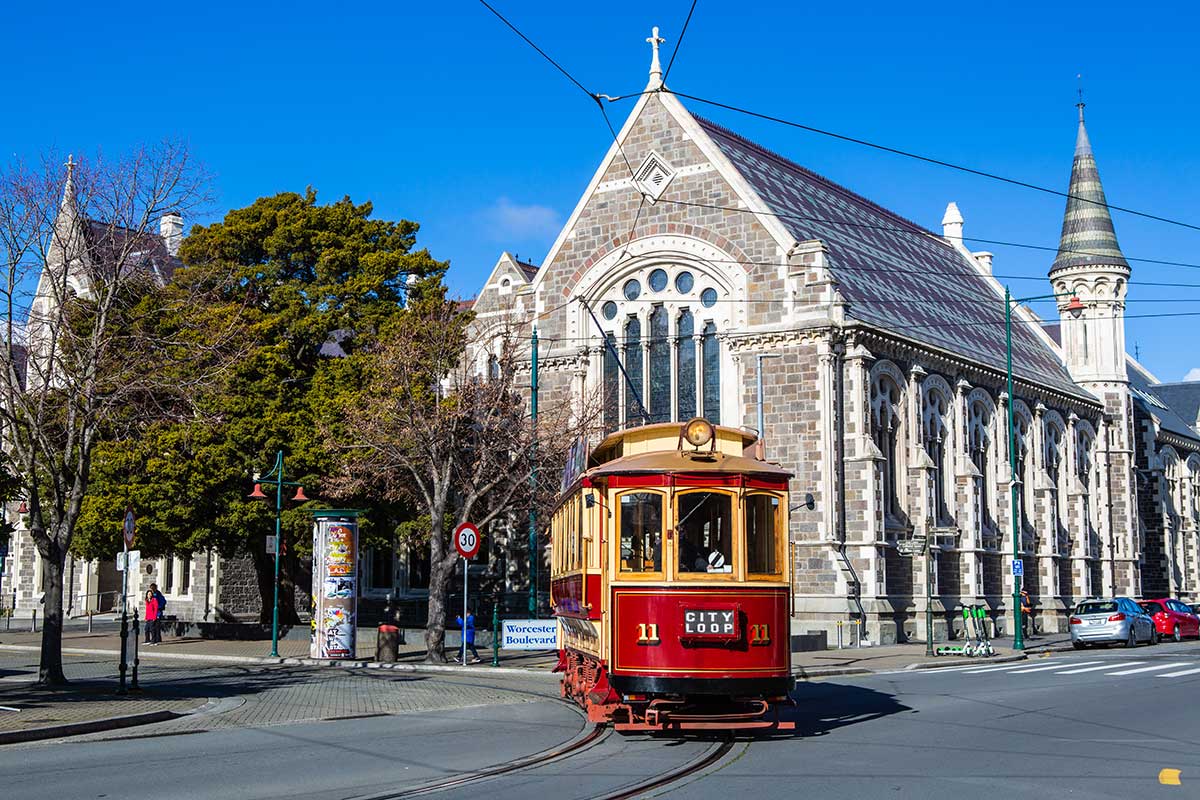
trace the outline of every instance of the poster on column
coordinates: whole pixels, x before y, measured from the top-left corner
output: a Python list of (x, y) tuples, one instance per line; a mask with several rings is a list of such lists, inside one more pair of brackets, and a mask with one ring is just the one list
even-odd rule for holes
[(310, 657), (325, 659), (351, 659), (355, 657), (356, 630), (357, 580), (356, 570), (358, 529), (356, 520), (345, 517), (318, 517), (313, 526), (313, 615)]

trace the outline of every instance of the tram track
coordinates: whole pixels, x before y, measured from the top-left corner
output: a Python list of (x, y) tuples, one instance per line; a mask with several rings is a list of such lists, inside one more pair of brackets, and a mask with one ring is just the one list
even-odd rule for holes
[(724, 759), (734, 746), (734, 739), (726, 738), (710, 750), (703, 758), (698, 761), (627, 788), (609, 794), (601, 795), (597, 800), (634, 800), (658, 789), (665, 788), (686, 778), (700, 773)]

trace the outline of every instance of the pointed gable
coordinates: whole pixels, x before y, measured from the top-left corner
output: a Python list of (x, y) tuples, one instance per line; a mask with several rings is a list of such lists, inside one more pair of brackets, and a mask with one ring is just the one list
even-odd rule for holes
[[(849, 302), (847, 316), (907, 338), (1003, 370), (1006, 361), (1004, 303), (996, 284), (964, 259), (957, 249), (935, 234), (826, 179), (710, 121), (696, 117), (701, 127), (797, 241), (820, 240), (827, 246), (828, 262), (842, 296)], [(1013, 317), (1013, 371), (1022, 378), (1075, 396), (1089, 397), (1072, 381), (1057, 352), (1023, 316)]]

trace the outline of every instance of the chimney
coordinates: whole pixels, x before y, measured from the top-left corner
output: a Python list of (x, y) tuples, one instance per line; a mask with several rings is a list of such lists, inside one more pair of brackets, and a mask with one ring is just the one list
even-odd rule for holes
[(994, 254), (986, 251), (973, 252), (972, 255), (978, 264), (983, 273), (988, 275), (992, 275), (992, 265)]
[(177, 256), (183, 235), (183, 223), (182, 216), (177, 212), (171, 211), (164, 214), (160, 221), (160, 234), (168, 252), (172, 256)]
[(948, 239), (951, 239), (954, 244), (961, 245), (964, 224), (964, 220), (955, 202), (950, 202), (947, 207), (942, 221), (943, 231), (943, 236)]

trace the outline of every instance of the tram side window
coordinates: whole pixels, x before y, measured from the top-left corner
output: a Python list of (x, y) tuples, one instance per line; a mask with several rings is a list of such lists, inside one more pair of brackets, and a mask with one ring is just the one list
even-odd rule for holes
[(662, 568), (662, 495), (650, 492), (634, 492), (620, 496), (620, 572), (660, 572)]
[(778, 562), (777, 533), (779, 510), (779, 499), (769, 495), (751, 495), (745, 499), (745, 530), (748, 562), (746, 572), (754, 574), (778, 574), (781, 570)]
[(678, 497), (677, 526), (679, 549), (679, 573), (732, 573), (733, 564), (732, 497), (726, 493), (706, 492), (692, 492)]

